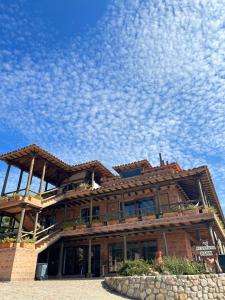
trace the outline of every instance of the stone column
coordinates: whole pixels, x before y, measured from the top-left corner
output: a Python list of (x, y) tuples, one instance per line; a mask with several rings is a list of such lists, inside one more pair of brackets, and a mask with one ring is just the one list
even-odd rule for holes
[(5, 176), (3, 185), (1, 193), (1, 196), (4, 196), (8, 180), (9, 174), (11, 167), (11, 166), (9, 163), (7, 169)]

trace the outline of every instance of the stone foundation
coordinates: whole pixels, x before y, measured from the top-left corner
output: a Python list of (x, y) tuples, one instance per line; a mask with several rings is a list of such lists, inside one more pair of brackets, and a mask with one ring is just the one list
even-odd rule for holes
[(34, 280), (35, 276), (36, 265), (37, 259), (37, 254), (35, 249), (30, 249), (22, 248), (19, 244), (12, 248), (0, 249), (0, 281), (17, 281)]
[(112, 289), (132, 299), (151, 300), (183, 300), (202, 299), (206, 300), (210, 299), (219, 300), (225, 299), (225, 274), (209, 274), (205, 275), (181, 275), (177, 276), (173, 275), (148, 276), (118, 277), (105, 277), (105, 283)]

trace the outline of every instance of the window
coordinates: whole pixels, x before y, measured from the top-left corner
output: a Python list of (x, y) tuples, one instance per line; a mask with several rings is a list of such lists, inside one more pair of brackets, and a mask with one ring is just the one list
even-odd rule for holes
[(154, 200), (150, 199), (143, 199), (136, 202), (138, 203), (138, 207), (140, 215), (145, 215), (150, 214), (155, 212), (155, 207)]
[(120, 174), (122, 178), (126, 178), (140, 175), (142, 171), (142, 169), (138, 168), (134, 169), (126, 170), (120, 172)]
[(115, 272), (117, 271), (119, 266), (122, 261), (123, 263), (123, 245), (122, 243), (119, 243), (115, 244), (109, 245), (109, 272)]
[[(145, 261), (149, 261), (155, 258), (155, 253), (157, 250), (157, 242), (153, 240), (149, 240), (151, 241), (139, 241), (127, 242), (127, 258), (130, 260), (140, 259), (144, 259)], [(113, 244), (109, 245), (109, 272), (116, 272), (123, 261), (124, 257), (124, 254), (123, 243), (115, 243), (117, 244)]]
[(127, 245), (127, 258), (130, 260), (140, 259), (144, 259), (145, 261), (149, 261), (155, 258), (155, 253), (157, 250), (157, 245), (156, 241), (137, 241), (133, 242), (128, 242)]
[(128, 217), (135, 216), (137, 211), (136, 210), (136, 202), (134, 201), (132, 202), (128, 202), (124, 203), (124, 209), (125, 217)]
[(138, 200), (130, 202), (125, 202), (124, 205), (124, 209), (125, 217), (140, 216), (142, 216), (150, 214), (155, 212), (155, 207), (154, 200), (152, 199), (142, 199)]
[[(82, 208), (81, 211), (81, 217), (83, 221), (87, 222), (89, 221), (90, 213), (90, 208)], [(93, 219), (98, 219), (99, 217), (99, 215), (100, 211), (99, 206), (94, 206), (92, 209), (92, 219), (95, 220)]]

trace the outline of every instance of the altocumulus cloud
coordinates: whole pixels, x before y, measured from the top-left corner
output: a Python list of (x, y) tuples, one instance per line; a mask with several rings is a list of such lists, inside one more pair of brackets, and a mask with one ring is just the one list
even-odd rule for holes
[[(29, 26), (23, 30), (13, 12), (19, 11), (19, 6), (7, 8), (3, 6), (6, 34), (3, 39), (1, 73), (0, 97), (1, 101), (0, 120), (16, 129), (30, 141), (38, 143), (62, 158), (73, 163), (94, 159), (99, 159), (109, 166), (138, 159), (147, 158), (156, 164), (157, 152), (163, 152), (167, 160), (178, 160), (186, 168), (208, 163), (216, 181), (220, 196), (224, 200), (225, 161), (224, 157), (225, 143), (225, 63), (224, 59), (225, 47), (225, 8), (223, 0), (205, 1), (192, 0), (187, 1), (169, 0), (146, 1), (142, 0), (116, 0), (110, 1), (106, 12), (95, 28), (82, 39), (77, 38), (67, 47), (58, 48), (49, 54), (47, 47), (41, 41), (39, 47), (33, 51), (34, 56), (19, 49), (15, 52), (8, 49), (8, 34), (17, 41), (35, 47), (35, 42), (30, 41)], [(27, 18), (21, 15), (20, 22), (27, 24)], [(40, 34), (39, 41), (44, 40), (44, 35)]]

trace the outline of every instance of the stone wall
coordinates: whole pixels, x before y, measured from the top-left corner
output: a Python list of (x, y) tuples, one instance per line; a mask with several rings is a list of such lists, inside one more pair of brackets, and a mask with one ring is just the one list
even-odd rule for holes
[(110, 288), (132, 299), (151, 300), (183, 300), (202, 299), (206, 300), (210, 299), (219, 300), (225, 299), (225, 273), (223, 274), (192, 275), (181, 275), (177, 276), (173, 275), (147, 276), (119, 277), (106, 277), (105, 282)]
[(30, 249), (22, 248), (19, 244), (15, 247), (11, 248), (0, 249), (0, 281), (13, 281), (30, 280), (34, 280), (36, 267), (37, 258), (37, 254), (35, 250), (36, 249)]

